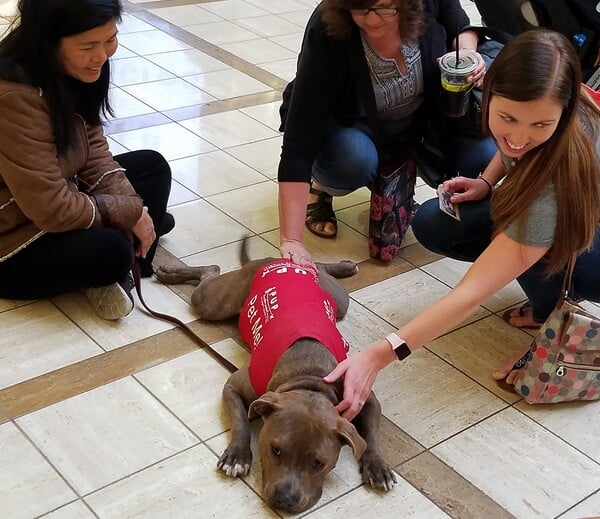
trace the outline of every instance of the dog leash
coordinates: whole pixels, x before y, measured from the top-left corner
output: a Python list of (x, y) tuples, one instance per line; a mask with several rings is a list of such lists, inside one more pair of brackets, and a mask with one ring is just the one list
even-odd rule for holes
[(232, 373), (238, 370), (236, 366), (215, 350), (185, 323), (176, 317), (171, 315), (155, 311), (148, 307), (142, 295), (141, 284), (141, 276), (138, 262), (136, 261), (131, 268), (137, 295), (142, 305), (147, 312), (154, 317), (171, 322), (182, 328), (199, 346), (200, 348), (205, 350), (224, 367)]

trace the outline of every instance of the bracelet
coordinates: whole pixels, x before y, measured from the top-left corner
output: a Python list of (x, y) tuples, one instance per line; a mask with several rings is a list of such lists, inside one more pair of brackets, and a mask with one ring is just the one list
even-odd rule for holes
[(482, 176), (482, 173), (480, 173), (477, 178), (481, 180), (487, 185), (489, 189), (488, 194), (493, 190), (493, 187), (491, 183), (486, 179)]

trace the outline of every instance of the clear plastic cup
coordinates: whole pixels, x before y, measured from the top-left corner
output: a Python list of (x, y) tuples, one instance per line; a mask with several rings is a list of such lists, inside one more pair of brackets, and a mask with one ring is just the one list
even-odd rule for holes
[(450, 52), (442, 56), (439, 63), (441, 74), (441, 94), (440, 101), (444, 114), (450, 117), (461, 117), (467, 112), (470, 90), (474, 87), (472, 83), (467, 82), (467, 79), (477, 67), (478, 61), (476, 52), (462, 48), (459, 52), (459, 58), (457, 62), (456, 51)]

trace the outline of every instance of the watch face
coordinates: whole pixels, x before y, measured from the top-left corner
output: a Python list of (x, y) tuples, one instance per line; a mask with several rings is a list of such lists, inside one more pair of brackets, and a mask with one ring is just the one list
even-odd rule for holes
[(394, 352), (396, 356), (399, 360), (403, 360), (410, 355), (411, 352), (406, 343), (407, 342), (402, 342), (402, 343), (395, 348), (394, 347)]

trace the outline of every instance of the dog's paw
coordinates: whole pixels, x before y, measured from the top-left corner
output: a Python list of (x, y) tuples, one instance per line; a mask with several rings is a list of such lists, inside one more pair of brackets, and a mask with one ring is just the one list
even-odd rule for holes
[(252, 454), (250, 448), (242, 448), (231, 445), (223, 452), (216, 466), (230, 477), (246, 476), (249, 472), (252, 459)]
[(366, 452), (360, 460), (360, 471), (364, 482), (374, 488), (381, 489), (387, 491), (391, 490), (398, 482), (396, 475), (391, 466), (386, 461), (382, 459), (380, 455)]
[(178, 268), (170, 266), (164, 266), (162, 265), (155, 269), (155, 275), (158, 280), (166, 284), (173, 284), (182, 283), (186, 281), (187, 277), (181, 274)]

